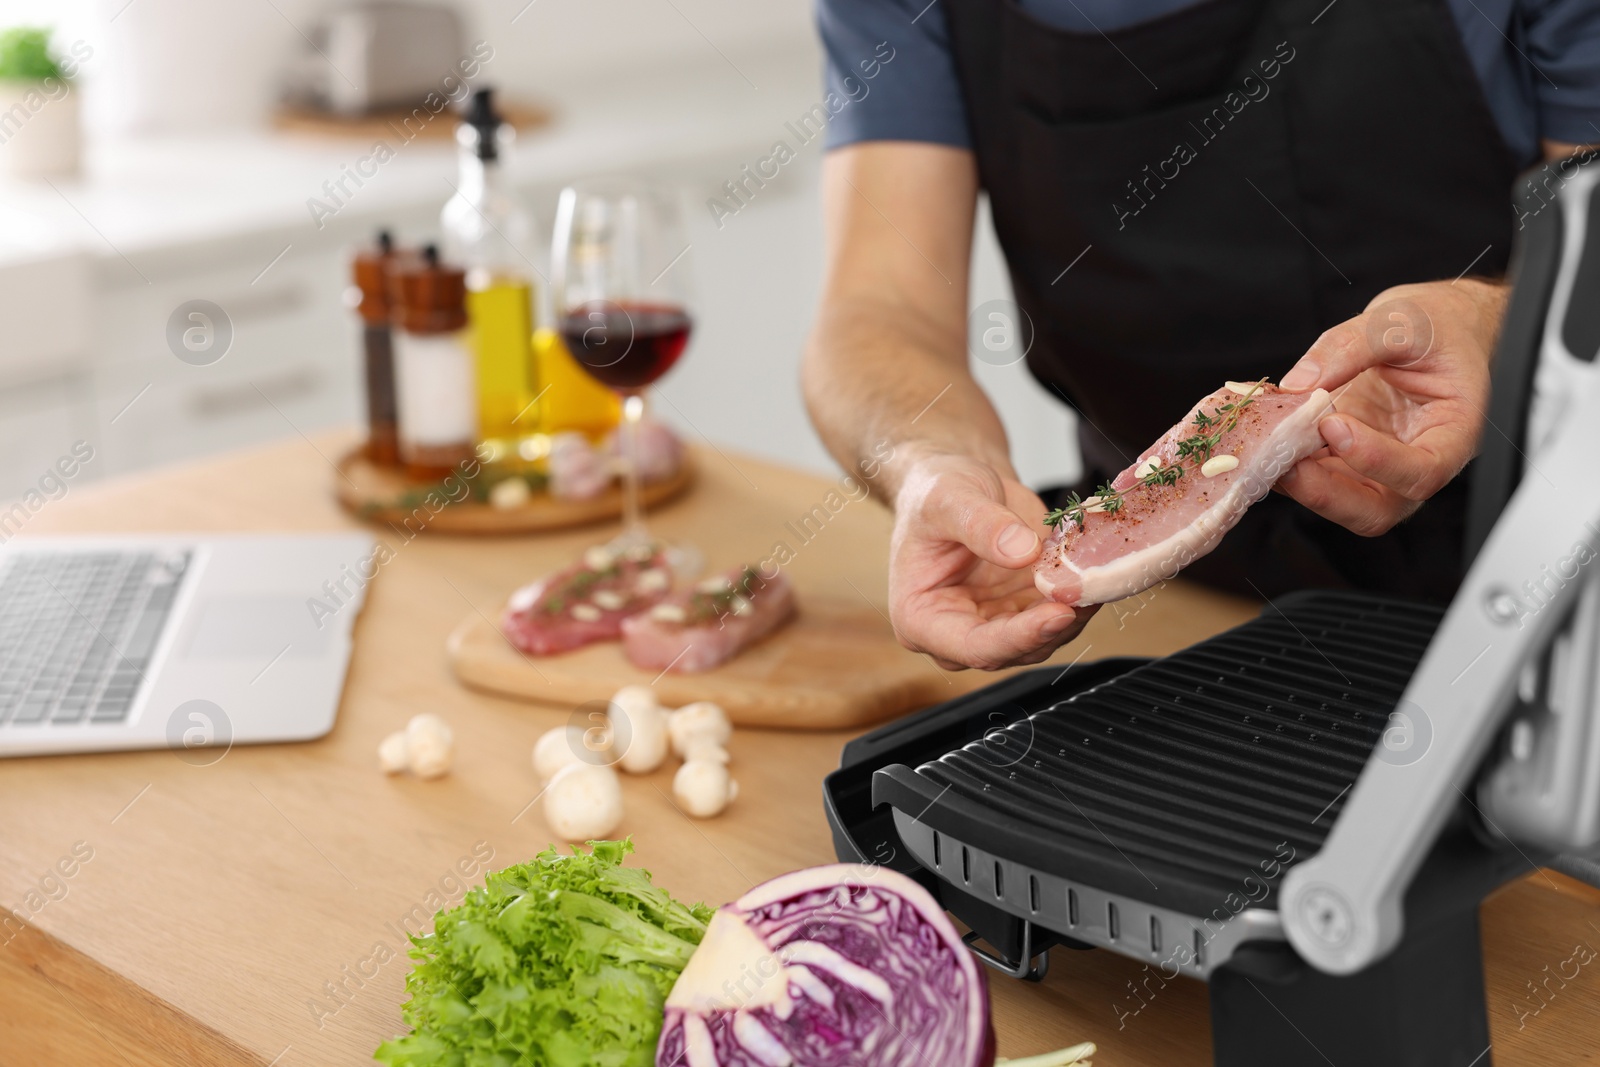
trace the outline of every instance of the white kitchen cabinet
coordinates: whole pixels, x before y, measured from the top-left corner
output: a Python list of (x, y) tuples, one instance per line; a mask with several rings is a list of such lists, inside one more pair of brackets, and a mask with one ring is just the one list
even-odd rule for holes
[[(292, 250), (261, 276), (263, 258), (248, 254), (192, 272), (152, 277), (150, 284), (116, 285), (98, 301), (100, 345), (90, 374), (97, 432), (105, 446), (108, 472), (121, 472), (348, 423), (359, 417), (356, 355), (349, 340), (349, 312), (340, 304), (346, 269), (342, 249), (328, 248), (299, 255)], [(226, 352), (214, 362), (195, 366), (175, 356), (168, 337), (169, 320), (180, 307), (199, 298), (221, 307), (225, 319), (213, 325), (217, 344), (225, 331), (232, 333)]]
[[(51, 498), (104, 475), (104, 458), (97, 449), (94, 458), (84, 464), (60, 490), (46, 477), (56, 467), (57, 461), (72, 453), (74, 442), (91, 440), (94, 420), (85, 380), (76, 374), (34, 382), (0, 391), (0, 501), (15, 500), (34, 489)], [(0, 536), (21, 532), (13, 525), (0, 528)]]

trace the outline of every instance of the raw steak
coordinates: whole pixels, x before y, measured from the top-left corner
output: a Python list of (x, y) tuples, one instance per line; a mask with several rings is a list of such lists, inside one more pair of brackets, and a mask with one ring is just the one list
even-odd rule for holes
[(673, 576), (658, 547), (643, 545), (619, 553), (607, 547), (590, 548), (579, 562), (512, 593), (501, 621), (501, 631), (514, 646), (528, 654), (543, 655), (568, 651), (596, 641), (618, 639), (624, 618), (653, 607), (670, 593)]
[[(1104, 603), (1131, 596), (1177, 574), (1183, 567), (1213, 550), (1223, 537), (1287, 470), (1325, 445), (1316, 426), (1334, 408), (1326, 390), (1290, 394), (1266, 383), (1232, 383), (1202, 399), (1190, 412), (1111, 483), (1112, 492), (1089, 498), (1075, 514), (1062, 517), (1035, 566), (1035, 584), (1048, 598), (1071, 606)], [(1209, 457), (1216, 467), (1227, 467), (1230, 455), (1238, 461), (1234, 468), (1207, 476), (1202, 463)], [(1157, 463), (1170, 485), (1145, 477)]]
[(690, 673), (708, 670), (725, 662), (791, 620), (797, 609), (792, 587), (781, 574), (763, 580), (754, 568), (745, 566), (699, 583), (692, 591), (678, 593), (644, 613), (626, 619), (622, 625), (624, 651), (630, 661), (641, 669)]

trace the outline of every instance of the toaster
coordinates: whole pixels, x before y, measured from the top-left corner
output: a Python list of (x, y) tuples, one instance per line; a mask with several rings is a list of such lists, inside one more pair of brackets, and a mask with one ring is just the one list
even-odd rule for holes
[(350, 117), (387, 109), (421, 105), (430, 92), (445, 94), (444, 80), (455, 74), (464, 47), (460, 18), (454, 10), (441, 4), (374, 0), (340, 6), (327, 13), (305, 36), (286, 73), (284, 96), (289, 103)]

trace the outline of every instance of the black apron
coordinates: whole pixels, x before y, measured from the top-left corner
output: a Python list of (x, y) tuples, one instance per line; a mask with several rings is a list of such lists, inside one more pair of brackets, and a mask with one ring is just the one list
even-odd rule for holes
[[(1072, 32), (1045, 25), (1010, 0), (944, 0), (978, 165), (1018, 302), (1034, 323), (1030, 371), (1078, 411), (1086, 484), (1096, 484), (1125, 467), (1199, 397), (1228, 380), (1279, 379), (1323, 330), (1359, 313), (1378, 292), (1392, 285), (1504, 272), (1511, 248), (1510, 190), (1519, 166), (1505, 145), (1447, 9), (1435, 0), (1215, 0), (1110, 34)], [(1252, 510), (1215, 553), (1190, 567), (1189, 576), (1244, 593), (1271, 596), (1306, 586), (1372, 588), (1433, 600), (1448, 600), (1461, 576), (1466, 480), (1459, 477), (1408, 521), (1380, 538), (1361, 538), (1275, 493)]]

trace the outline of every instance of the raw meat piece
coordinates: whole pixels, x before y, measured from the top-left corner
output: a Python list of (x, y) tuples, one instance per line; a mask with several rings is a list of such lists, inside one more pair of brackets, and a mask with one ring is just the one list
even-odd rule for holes
[(618, 639), (624, 618), (656, 605), (672, 591), (672, 573), (658, 546), (644, 545), (620, 553), (604, 546), (587, 550), (583, 560), (516, 591), (509, 600), (501, 622), (501, 631), (516, 648), (536, 656), (568, 651), (596, 641)]
[[(1177, 574), (1185, 566), (1213, 550), (1227, 531), (1295, 464), (1324, 447), (1317, 423), (1334, 408), (1326, 390), (1290, 394), (1266, 383), (1233, 383), (1202, 399), (1190, 412), (1111, 483), (1112, 493), (1086, 500), (1077, 517), (1065, 516), (1048, 539), (1035, 568), (1035, 585), (1050, 599), (1070, 605), (1089, 605), (1127, 598)], [(1226, 466), (1232, 456), (1238, 465), (1208, 477), (1202, 470), (1203, 460), (1214, 460), (1213, 468)], [(1152, 458), (1172, 484), (1151, 484)], [(1199, 438), (1212, 436), (1213, 446), (1196, 448)]]
[(764, 580), (753, 567), (744, 566), (698, 584), (692, 591), (681, 592), (646, 612), (627, 618), (622, 625), (624, 650), (630, 661), (641, 669), (690, 673), (708, 670), (728, 660), (791, 620), (797, 609), (791, 584), (780, 574)]

